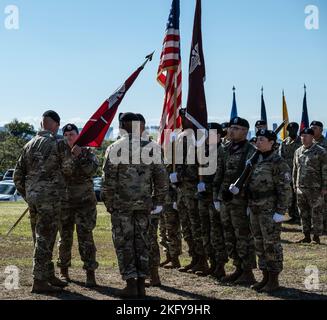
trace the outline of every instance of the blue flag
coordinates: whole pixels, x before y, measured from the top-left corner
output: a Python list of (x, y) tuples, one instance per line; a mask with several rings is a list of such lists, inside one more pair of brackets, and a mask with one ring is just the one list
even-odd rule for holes
[(235, 118), (236, 117), (238, 117), (237, 107), (236, 100), (235, 87), (233, 87), (233, 101), (231, 113), (231, 118), (230, 118), (231, 120)]
[(305, 128), (309, 128), (309, 120), (307, 106), (306, 90), (306, 86), (304, 86), (305, 93), (304, 96), (303, 103), (302, 118), (301, 123), (300, 130), (303, 130)]
[(263, 89), (262, 87), (261, 102), (261, 120), (263, 120), (267, 123), (268, 123), (267, 120), (267, 116), (265, 103), (263, 93)]

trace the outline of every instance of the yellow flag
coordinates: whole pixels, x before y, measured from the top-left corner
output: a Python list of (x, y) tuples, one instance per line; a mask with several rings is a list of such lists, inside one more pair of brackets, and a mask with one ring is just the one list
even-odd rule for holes
[(289, 123), (289, 119), (287, 105), (285, 96), (283, 90), (283, 108), (282, 113), (283, 111), (283, 121), (287, 120), (286, 121), (286, 123), (284, 127), (281, 132), (281, 139), (284, 140), (288, 135), (286, 128)]

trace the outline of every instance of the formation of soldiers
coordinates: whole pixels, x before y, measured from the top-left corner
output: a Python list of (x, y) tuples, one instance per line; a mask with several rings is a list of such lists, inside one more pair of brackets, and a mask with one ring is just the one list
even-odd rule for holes
[[(317, 120), (298, 134), (299, 127), (298, 123), (290, 123), (287, 128), (290, 136), (278, 146), (276, 133), (267, 129), (267, 124), (261, 120), (256, 123), (256, 138), (248, 142), (249, 122), (239, 116), (224, 124), (208, 123), (209, 134), (204, 143), (206, 155), (214, 150), (217, 156), (217, 170), (211, 175), (204, 174), (207, 165), (187, 162), (190, 140), (197, 149), (196, 133), (186, 129), (191, 127), (182, 108), (182, 129), (172, 141), (184, 146), (182, 163), (166, 163), (159, 145), (160, 154), (159, 162), (148, 163), (139, 155), (153, 153), (153, 143), (145, 130), (145, 119), (141, 114), (127, 113), (119, 115), (121, 137), (107, 149), (103, 169), (102, 197), (111, 219), (113, 241), (121, 275), (127, 286), (118, 294), (124, 298), (145, 297), (147, 286), (160, 286), (159, 268), (176, 269), (181, 272), (195, 274), (200, 277), (211, 276), (223, 283), (247, 286), (261, 292), (271, 292), (279, 288), (279, 275), (283, 269), (283, 249), (281, 243), (281, 226), (287, 212), (296, 224), (301, 219), (304, 236), (299, 242), (320, 244), (320, 237), (327, 229), (327, 140), (322, 136), (323, 124)], [(48, 111), (43, 114), (40, 132), (25, 146), (16, 167), (14, 178), (15, 184), (29, 206), (34, 247), (32, 293), (58, 292), (70, 282), (69, 272), (74, 228), (76, 224), (80, 255), (86, 272), (86, 287), (96, 287), (95, 271), (98, 267), (93, 232), (96, 225), (96, 199), (93, 191), (92, 178), (99, 164), (91, 149), (73, 145), (78, 136), (78, 128), (73, 124), (68, 124), (63, 129), (64, 140), (56, 135), (60, 126), (60, 117), (55, 111)], [(238, 195), (231, 193), (231, 186), (242, 173), (249, 160), (256, 151), (260, 151), (259, 160), (253, 165), (250, 177)], [(53, 250), (58, 231), (60, 235), (58, 265), (61, 277), (56, 277), (53, 259)], [(179, 258), (182, 253), (182, 238), (186, 242), (190, 259), (190, 264), (181, 266)], [(225, 266), (230, 258), (236, 269), (231, 273), (226, 275)], [(252, 272), (258, 266), (262, 273), (262, 278), (258, 283)], [(164, 248), (165, 260), (160, 264), (159, 243)], [(114, 161), (128, 150), (128, 161)]]

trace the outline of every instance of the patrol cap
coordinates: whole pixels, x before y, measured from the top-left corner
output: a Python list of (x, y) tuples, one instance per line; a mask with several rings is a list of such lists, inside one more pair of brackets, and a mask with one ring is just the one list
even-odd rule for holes
[(217, 130), (218, 135), (219, 134), (222, 134), (223, 132), (222, 126), (218, 123), (211, 122), (213, 123), (208, 123), (208, 130), (212, 129), (213, 130)]
[(287, 131), (293, 130), (291, 129), (298, 130), (299, 128), (299, 124), (295, 122), (290, 122), (292, 123), (289, 123), (287, 127)]
[(49, 111), (44, 112), (42, 116), (43, 117), (47, 117), (51, 118), (51, 119), (59, 124), (60, 124), (60, 116), (56, 112), (52, 110), (47, 110)]
[(301, 132), (300, 134), (303, 135), (304, 134), (308, 134), (314, 136), (314, 132), (313, 129), (309, 128), (304, 128)]
[(140, 121), (139, 117), (134, 113), (130, 112), (127, 112), (122, 114), (121, 113), (119, 121), (122, 122), (127, 122)]
[(275, 132), (271, 130), (263, 129), (259, 130), (256, 134), (256, 137), (260, 137), (261, 136), (265, 137), (269, 140), (271, 141), (275, 141), (276, 143), (277, 137), (277, 136)]
[(257, 141), (257, 137), (253, 137), (248, 141), (251, 143), (256, 143)]
[(255, 127), (262, 126), (266, 126), (267, 124), (268, 123), (264, 120), (258, 120), (257, 122), (256, 120)]
[(223, 130), (228, 129), (230, 126), (230, 122), (225, 122), (221, 124)]
[(232, 119), (230, 123), (230, 127), (232, 125), (236, 125), (247, 128), (248, 130), (250, 127), (249, 122), (245, 119), (238, 117), (236, 117)]
[(179, 114), (181, 117), (185, 117), (186, 113), (186, 108), (182, 108), (179, 110)]
[(79, 132), (79, 131), (76, 125), (74, 124), (69, 124), (65, 125), (62, 129), (63, 134), (65, 134), (67, 132), (76, 131), (77, 135)]
[(317, 126), (323, 128), (323, 123), (319, 121), (312, 121), (311, 125), (309, 126)]
[(144, 123), (145, 125), (146, 121), (143, 115), (139, 113), (136, 114), (139, 119), (139, 121)]

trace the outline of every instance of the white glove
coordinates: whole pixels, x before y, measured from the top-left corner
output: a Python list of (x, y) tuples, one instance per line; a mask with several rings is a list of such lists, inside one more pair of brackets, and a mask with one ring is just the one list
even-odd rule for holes
[(251, 210), (248, 206), (247, 208), (247, 216), (249, 217), (251, 213)]
[(253, 166), (251, 160), (250, 159), (246, 161), (246, 166), (251, 166), (252, 167)]
[(199, 193), (207, 191), (206, 190), (206, 184), (204, 182), (200, 182), (197, 186), (198, 191)]
[(163, 208), (162, 206), (156, 206), (155, 210), (151, 211), (151, 214), (154, 215), (160, 214), (162, 212)]
[(175, 201), (173, 204), (173, 209), (177, 211), (178, 209), (177, 204)]
[(229, 191), (234, 195), (240, 194), (238, 193), (240, 192), (239, 188), (238, 188), (233, 184), (231, 184), (229, 188)]
[(221, 207), (221, 202), (220, 201), (216, 201), (214, 202), (214, 206), (216, 210), (216, 211), (220, 211)]
[(170, 142), (172, 143), (176, 141), (177, 139), (177, 133), (176, 132), (172, 132), (170, 135)]
[(171, 173), (170, 176), (170, 182), (173, 183), (177, 183), (178, 181), (177, 173), (175, 172), (173, 173)]
[(284, 215), (282, 215), (278, 213), (274, 213), (273, 218), (273, 220), (277, 223), (279, 223), (285, 221), (285, 219)]

